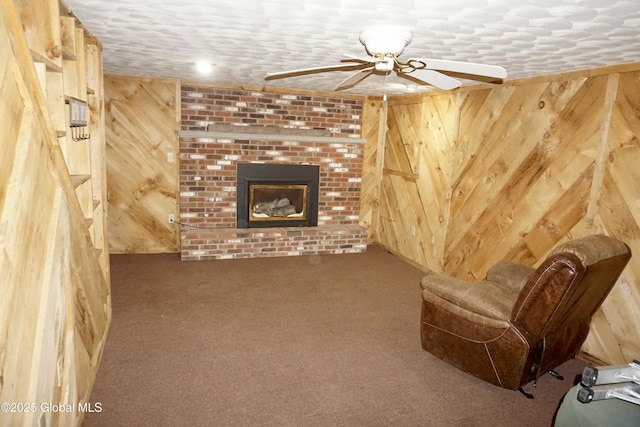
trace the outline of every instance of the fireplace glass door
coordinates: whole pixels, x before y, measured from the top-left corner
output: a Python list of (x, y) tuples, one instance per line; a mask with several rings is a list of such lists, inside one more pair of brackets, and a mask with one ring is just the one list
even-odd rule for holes
[(300, 227), (317, 227), (318, 219), (319, 185), (319, 166), (302, 164), (237, 163), (237, 196), (236, 200), (237, 212), (237, 228)]
[(298, 185), (280, 184), (250, 184), (249, 189), (249, 205), (250, 221), (295, 221), (306, 220), (307, 204), (307, 192), (308, 186), (303, 184)]

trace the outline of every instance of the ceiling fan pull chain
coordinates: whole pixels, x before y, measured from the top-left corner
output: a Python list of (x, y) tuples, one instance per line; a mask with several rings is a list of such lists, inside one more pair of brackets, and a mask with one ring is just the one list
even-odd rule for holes
[(390, 73), (386, 72), (383, 77), (382, 92), (383, 90), (383, 101), (386, 102), (387, 100), (386, 81), (387, 75)]

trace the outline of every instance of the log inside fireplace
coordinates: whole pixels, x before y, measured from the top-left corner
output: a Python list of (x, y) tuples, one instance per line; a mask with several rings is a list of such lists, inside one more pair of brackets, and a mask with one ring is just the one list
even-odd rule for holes
[(252, 163), (238, 163), (237, 168), (237, 228), (278, 227), (306, 227), (317, 226), (318, 210), (319, 166), (315, 165)]

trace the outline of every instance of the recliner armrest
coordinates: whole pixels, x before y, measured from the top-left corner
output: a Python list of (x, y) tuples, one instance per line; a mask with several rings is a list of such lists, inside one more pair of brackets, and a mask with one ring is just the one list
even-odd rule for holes
[(536, 271), (534, 268), (521, 264), (508, 261), (500, 261), (490, 268), (487, 274), (486, 280), (489, 281), (499, 283), (511, 290), (513, 292), (519, 292), (532, 274)]

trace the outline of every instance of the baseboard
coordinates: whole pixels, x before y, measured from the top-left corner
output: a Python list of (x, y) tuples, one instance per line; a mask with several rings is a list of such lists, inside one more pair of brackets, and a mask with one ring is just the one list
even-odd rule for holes
[(593, 356), (581, 350), (582, 351), (579, 351), (576, 358), (582, 361), (591, 366), (606, 366), (611, 365), (611, 364), (602, 360), (595, 356)]
[(410, 265), (426, 273), (431, 271), (429, 268), (413, 260), (394, 250), (389, 248), (382, 244), (378, 242), (374, 242), (369, 244), (372, 246), (376, 246), (386, 251)]

